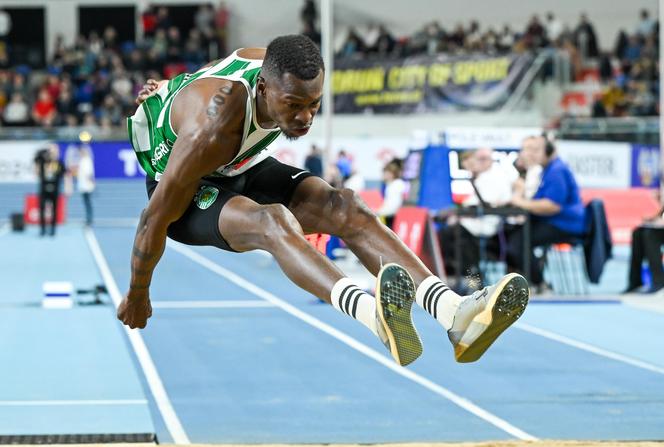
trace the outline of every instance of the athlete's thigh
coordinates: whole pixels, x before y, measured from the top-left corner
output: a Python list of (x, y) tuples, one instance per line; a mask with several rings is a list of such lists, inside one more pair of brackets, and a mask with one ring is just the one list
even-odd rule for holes
[(337, 227), (335, 224), (335, 212), (344, 207), (342, 203), (337, 203), (340, 199), (339, 195), (334, 193), (336, 190), (320, 177), (311, 176), (299, 183), (294, 192), (288, 207), (300, 224), (306, 234), (315, 233), (319, 233), (334, 234)]
[[(211, 181), (202, 180), (198, 190), (191, 203), (183, 215), (168, 227), (168, 236), (174, 240), (189, 245), (198, 245), (213, 246), (230, 251), (234, 251), (220, 232), (219, 223), (222, 212), (229, 200), (237, 196), (236, 192), (230, 191)], [(148, 179), (147, 186), (149, 198), (156, 187), (157, 182)]]

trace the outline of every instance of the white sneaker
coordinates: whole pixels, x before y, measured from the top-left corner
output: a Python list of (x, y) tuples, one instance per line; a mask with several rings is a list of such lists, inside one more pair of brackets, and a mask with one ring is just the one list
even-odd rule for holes
[(413, 280), (409, 273), (402, 267), (393, 263), (383, 266), (378, 274), (375, 298), (376, 302), (376, 323), (378, 335), (385, 346), (390, 352), (396, 362), (402, 366), (410, 364), (421, 355), (422, 351), (421, 341), (412, 321), (411, 310), (415, 295), (415, 288)]
[(477, 361), (504, 330), (516, 321), (523, 313), (527, 305), (530, 294), (528, 284), (524, 277), (515, 273), (504, 276), (497, 284), (482, 289), (475, 292), (461, 301), (455, 314), (452, 326), (448, 332), (448, 336), (454, 347), (456, 361), (463, 363)]

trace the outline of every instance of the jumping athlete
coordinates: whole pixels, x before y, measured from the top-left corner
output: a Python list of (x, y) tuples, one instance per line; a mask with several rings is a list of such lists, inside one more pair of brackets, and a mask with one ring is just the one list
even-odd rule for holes
[[(119, 307), (117, 317), (131, 328), (144, 328), (152, 312), (148, 291), (154, 269), (163, 253), (167, 236), (184, 244), (213, 246), (238, 253), (261, 248), (271, 253), (292, 282), (367, 326), (386, 346), (397, 363), (407, 365), (422, 353), (420, 338), (411, 320), (411, 307), (414, 301), (441, 323), (453, 345), (457, 362), (475, 362), (504, 330), (522, 315), (529, 298), (529, 288), (522, 275), (509, 274), (496, 284), (467, 296), (458, 296), (437, 277), (348, 189), (336, 189), (309, 172), (281, 163), (270, 156), (269, 144), (282, 134), (291, 140), (306, 135), (320, 107), (325, 71), (318, 47), (308, 38), (299, 34), (275, 38), (266, 48), (246, 48), (235, 51), (225, 59), (211, 63), (192, 74), (182, 74), (166, 82), (149, 81), (136, 99), (140, 106), (128, 122), (130, 140), (147, 175), (148, 204), (141, 215), (132, 252), (130, 289)], [(339, 236), (377, 279), (375, 298), (362, 290), (304, 238), (309, 232)]]

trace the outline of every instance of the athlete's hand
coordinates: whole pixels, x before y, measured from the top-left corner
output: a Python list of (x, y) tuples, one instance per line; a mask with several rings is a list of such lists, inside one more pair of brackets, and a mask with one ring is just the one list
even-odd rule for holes
[(117, 316), (123, 323), (133, 329), (136, 328), (145, 328), (147, 324), (147, 320), (152, 316), (152, 309), (149, 297), (147, 293), (138, 295), (134, 293), (130, 292), (123, 300), (118, 307)]
[(153, 79), (148, 79), (146, 83), (143, 87), (139, 92), (135, 100), (136, 104), (139, 105), (158, 90), (164, 83), (169, 82), (165, 80), (161, 81), (157, 81)]

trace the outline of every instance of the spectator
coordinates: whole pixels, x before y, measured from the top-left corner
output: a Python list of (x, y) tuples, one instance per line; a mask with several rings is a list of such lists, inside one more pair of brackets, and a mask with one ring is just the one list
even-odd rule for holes
[(398, 210), (402, 207), (406, 190), (406, 184), (401, 178), (402, 168), (402, 164), (400, 160), (394, 159), (385, 166), (383, 170), (384, 194), (384, 200), (382, 205), (375, 213), (382, 218), (388, 227), (392, 228), (394, 218)]
[(227, 48), (227, 32), (230, 16), (230, 12), (225, 2), (221, 1), (215, 13), (214, 23), (217, 34), (217, 38), (218, 48), (219, 55), (224, 56), (228, 53)]
[(49, 204), (51, 218), (49, 235), (54, 236), (57, 218), (57, 205), (59, 196), (60, 186), (65, 170), (63, 163), (59, 160), (59, 149), (57, 144), (51, 144), (47, 149), (39, 151), (35, 159), (35, 167), (39, 182), (40, 214), (40, 236), (46, 235), (46, 208)]
[(72, 96), (70, 91), (67, 89), (63, 89), (60, 93), (56, 103), (56, 107), (59, 119), (57, 124), (64, 124), (65, 117), (69, 115), (77, 115), (77, 107)]
[(627, 45), (622, 53), (621, 58), (626, 60), (632, 62), (636, 61), (641, 55), (641, 44), (637, 35), (629, 36)]
[(562, 35), (564, 30), (564, 26), (562, 22), (556, 18), (552, 12), (548, 12), (546, 15), (546, 36), (548, 40), (552, 42), (556, 42)]
[(396, 42), (394, 38), (384, 25), (380, 25), (379, 30), (379, 35), (376, 44), (375, 51), (380, 57), (384, 57), (390, 54), (395, 50)]
[(156, 30), (158, 20), (153, 6), (147, 6), (147, 7), (141, 16), (144, 37), (151, 38), (154, 34)]
[(352, 161), (347, 154), (345, 150), (340, 150), (338, 156), (337, 160), (336, 165), (341, 176), (344, 181), (351, 175), (352, 167)]
[(81, 193), (85, 207), (86, 219), (86, 225), (90, 226), (93, 222), (93, 211), (91, 197), (95, 187), (95, 175), (94, 166), (90, 150), (90, 148), (86, 146), (80, 146), (80, 157), (76, 174), (78, 191)]
[(640, 20), (636, 28), (636, 34), (644, 37), (650, 35), (654, 31), (655, 27), (655, 21), (651, 19), (649, 15), (649, 11), (643, 8), (640, 12)]
[(537, 15), (533, 15), (530, 20), (525, 33), (524, 38), (526, 46), (531, 49), (536, 49), (544, 46), (546, 41), (545, 36), (546, 31), (542, 24), (541, 24)]
[[(536, 247), (573, 240), (582, 236), (585, 230), (585, 210), (580, 197), (578, 186), (569, 167), (557, 157), (555, 146), (544, 137), (532, 137), (525, 139), (521, 150), (530, 152), (529, 158), (543, 167), (541, 183), (532, 199), (525, 199), (522, 188), (516, 188), (511, 201), (513, 205), (528, 211), (531, 217), (531, 246)], [(508, 265), (523, 272), (522, 256), (523, 252), (523, 230), (519, 225), (511, 231), (508, 237)], [(531, 284), (541, 288), (543, 284), (542, 270), (531, 248), (531, 269), (530, 276)]]
[[(447, 226), (442, 228), (439, 234), (441, 245), (448, 260), (445, 266), (448, 274), (462, 273), (479, 274), (480, 248), (481, 237), (490, 242), (492, 246), (497, 247), (497, 242), (494, 238), (498, 232), (501, 221), (500, 217), (495, 215), (470, 218), (462, 218), (458, 221), (452, 218), (448, 219)], [(465, 153), (462, 167), (470, 172), (473, 191), (463, 202), (460, 206), (467, 207), (487, 206), (497, 207), (506, 205), (510, 201), (512, 194), (512, 184), (515, 174), (510, 175), (498, 164), (493, 162), (493, 150), (488, 148), (481, 148), (474, 151)], [(456, 230), (460, 231), (462, 249), (461, 258), (462, 268), (461, 272), (456, 272)]]
[(52, 125), (56, 117), (57, 111), (55, 104), (47, 89), (42, 88), (39, 92), (37, 100), (32, 109), (32, 120), (38, 125), (49, 127)]
[(588, 19), (587, 15), (585, 13), (580, 15), (580, 20), (574, 32), (574, 39), (576, 47), (580, 50), (581, 55), (584, 60), (589, 58), (594, 59), (598, 57), (599, 53), (599, 47), (594, 27)]
[(20, 93), (24, 98), (28, 98), (30, 93), (26, 80), (25, 76), (23, 74), (16, 72), (18, 73), (14, 73), (12, 84), (10, 90), (10, 94), (16, 93)]
[[(199, 6), (199, 7), (194, 17), (195, 30), (199, 31), (206, 48), (210, 41), (212, 41), (214, 36), (214, 25), (215, 15), (212, 7), (208, 4)], [(206, 51), (205, 58), (208, 56)]]
[(364, 43), (354, 28), (350, 28), (347, 36), (345, 42), (344, 42), (340, 51), (340, 57), (351, 57), (355, 55), (365, 53), (366, 49)]
[(167, 7), (162, 6), (157, 9), (156, 25), (156, 29), (165, 31), (170, 28), (172, 23), (169, 15), (169, 11)]
[(318, 15), (317, 9), (314, 0), (305, 0), (300, 15), (302, 21), (304, 25), (310, 25), (311, 29), (315, 29), (315, 25)]
[(642, 224), (633, 230), (632, 235), (630, 265), (627, 289), (622, 293), (632, 293), (637, 291), (643, 286), (642, 267), (643, 261), (647, 260), (651, 276), (651, 285), (647, 292), (652, 293), (656, 292), (664, 288), (664, 270), (662, 266), (662, 260), (661, 247), (664, 241), (664, 208), (657, 215), (650, 218), (646, 218)]
[(618, 34), (614, 48), (613, 55), (615, 58), (622, 59), (625, 52), (627, 48), (629, 41), (627, 34), (624, 30), (620, 30), (619, 34)]
[(10, 101), (5, 108), (3, 114), (3, 120), (5, 125), (10, 126), (24, 126), (30, 124), (30, 112), (28, 104), (24, 100), (23, 96), (19, 91), (12, 94)]
[(180, 32), (178, 28), (172, 25), (167, 32), (167, 40), (168, 44), (166, 52), (166, 58), (167, 62), (172, 63), (176, 63), (180, 61), (182, 53), (183, 45), (182, 45)]
[(314, 144), (312, 144), (310, 153), (306, 157), (304, 165), (305, 169), (314, 175), (321, 177), (323, 176), (323, 166), (322, 155), (320, 149)]

